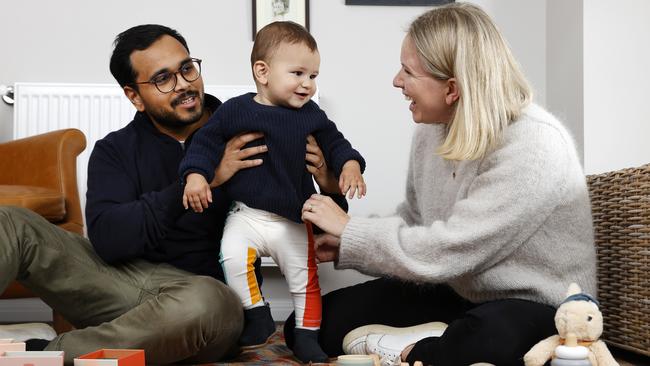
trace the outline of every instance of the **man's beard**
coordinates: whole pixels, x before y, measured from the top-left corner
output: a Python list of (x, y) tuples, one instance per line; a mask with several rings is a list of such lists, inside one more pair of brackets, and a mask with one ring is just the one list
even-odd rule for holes
[(193, 124), (200, 120), (203, 115), (205, 106), (204, 103), (204, 98), (201, 97), (198, 91), (187, 91), (173, 100), (171, 104), (174, 108), (181, 103), (182, 100), (188, 97), (195, 97), (199, 102), (194, 111), (185, 117), (181, 117), (175, 110), (170, 111), (153, 109), (148, 111), (148, 113), (151, 119), (161, 125), (171, 130), (181, 130), (188, 126)]

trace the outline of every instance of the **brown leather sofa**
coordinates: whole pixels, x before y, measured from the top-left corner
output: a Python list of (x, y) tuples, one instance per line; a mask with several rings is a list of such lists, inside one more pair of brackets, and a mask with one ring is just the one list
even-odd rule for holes
[[(0, 201), (0, 205), (9, 205), (29, 208), (63, 229), (83, 235), (84, 226), (77, 185), (76, 162), (77, 156), (86, 148), (86, 139), (83, 133), (76, 129), (64, 129), (0, 144)], [(0, 299), (38, 297), (15, 281), (0, 295)], [(53, 325), (58, 334), (72, 328), (56, 311), (53, 315)]]

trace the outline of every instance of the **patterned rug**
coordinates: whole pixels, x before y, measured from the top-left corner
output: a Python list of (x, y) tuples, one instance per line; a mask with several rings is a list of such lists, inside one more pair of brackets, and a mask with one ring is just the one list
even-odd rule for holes
[(268, 343), (263, 347), (257, 349), (245, 351), (240, 354), (235, 358), (226, 362), (206, 364), (203, 366), (234, 365), (232, 366), (243, 365), (249, 366), (258, 365), (303, 365), (293, 355), (292, 351), (286, 346), (281, 326), (279, 326), (275, 333), (271, 336)]
[[(281, 366), (288, 365), (303, 365), (293, 355), (293, 354), (288, 348), (285, 343), (281, 324), (264, 347), (243, 352), (235, 358), (226, 362), (205, 364), (200, 366), (219, 366), (223, 365), (240, 366), (254, 366), (277, 365)], [(650, 365), (650, 357), (633, 354), (629, 352), (613, 348), (612, 352), (621, 366), (646, 366)], [(316, 365), (334, 365), (334, 360), (331, 364), (313, 364)]]

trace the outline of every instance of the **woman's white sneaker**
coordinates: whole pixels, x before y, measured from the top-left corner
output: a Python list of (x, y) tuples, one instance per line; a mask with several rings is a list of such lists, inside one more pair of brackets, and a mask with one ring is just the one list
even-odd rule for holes
[(349, 354), (377, 354), (382, 360), (382, 365), (400, 365), (400, 354), (406, 347), (424, 338), (441, 336), (448, 325), (441, 322), (432, 322), (414, 326), (401, 328), (375, 324), (359, 327), (349, 332), (344, 338), (342, 346), (344, 353)]
[(381, 365), (384, 366), (392, 366), (401, 364), (401, 353), (407, 346), (416, 342), (410, 342), (402, 339), (405, 336), (397, 336), (373, 334), (369, 334), (366, 338), (366, 346), (368, 354), (375, 354), (379, 356)]

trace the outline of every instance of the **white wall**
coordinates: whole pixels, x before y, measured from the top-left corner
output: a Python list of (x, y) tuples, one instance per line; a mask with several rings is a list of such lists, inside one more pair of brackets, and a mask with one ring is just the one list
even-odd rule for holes
[(584, 2), (584, 165), (587, 173), (597, 173), (650, 163), (650, 119), (648, 109), (650, 98), (650, 3), (646, 0), (629, 0), (614, 2), (602, 0), (589, 0)]
[(584, 119), (583, 92), (583, 0), (547, 1), (547, 24), (546, 31), (547, 53), (546, 57), (547, 77), (547, 108), (553, 112), (567, 127), (574, 137), (581, 160), (583, 160), (584, 133), (583, 126)]
[[(0, 60), (0, 84), (11, 84), (15, 82), (59, 82), (114, 83), (108, 69), (108, 63), (115, 35), (133, 25), (145, 23), (161, 23), (177, 29), (187, 38), (193, 56), (203, 58), (203, 73), (206, 84), (251, 84), (248, 58), (251, 46), (251, 2), (247, 0), (223, 0), (201, 1), (185, 4), (170, 0), (110, 1), (60, 0), (56, 2), (26, 0), (9, 3), (2, 8), (3, 27), (2, 56)], [(403, 197), (407, 158), (413, 126), (407, 106), (399, 91), (391, 86), (392, 78), (399, 68), (399, 53), (401, 42), (410, 21), (423, 12), (426, 7), (346, 6), (343, 0), (310, 0), (311, 30), (319, 44), (322, 61), (319, 81), (321, 105), (353, 144), (362, 152), (368, 163), (366, 178), (369, 192), (365, 200), (351, 202), (351, 213), (360, 215), (390, 213)], [(535, 89), (537, 100), (544, 104), (546, 99), (546, 0), (476, 0), (495, 20), (509, 42)], [(336, 272), (327, 265), (320, 270), (324, 292), (360, 280), (352, 271)], [(0, 141), (11, 138), (11, 108), (0, 102)], [(196, 3), (197, 11), (185, 14), (182, 10)], [(269, 282), (265, 282), (266, 295), (276, 291)]]
[[(198, 1), (204, 7), (190, 16), (179, 16), (178, 2), (164, 0), (92, 2), (81, 0), (65, 0), (54, 2), (27, 0), (13, 3), (3, 8), (4, 28), (13, 30), (5, 34), (2, 45), (3, 55), (0, 59), (0, 84), (11, 84), (18, 81), (114, 83), (107, 68), (115, 34), (133, 25), (150, 22), (165, 24), (176, 28), (186, 37), (193, 55), (204, 59), (203, 67), (206, 84), (251, 84), (248, 59), (251, 46), (251, 1), (234, 0)], [(408, 148), (413, 125), (407, 106), (399, 91), (391, 86), (392, 78), (399, 65), (399, 50), (404, 31), (412, 19), (424, 11), (425, 7), (346, 6), (343, 0), (311, 0), (311, 30), (318, 42), (322, 58), (319, 86), (322, 106), (345, 134), (368, 160), (367, 178), (370, 193), (364, 201), (351, 203), (354, 214), (389, 213), (402, 198)], [(545, 46), (545, 0), (484, 0), (475, 2), (484, 7), (495, 19), (511, 44), (536, 90), (537, 98), (543, 103), (546, 95)], [(10, 139), (11, 108), (0, 102), (0, 135), (0, 140)]]

